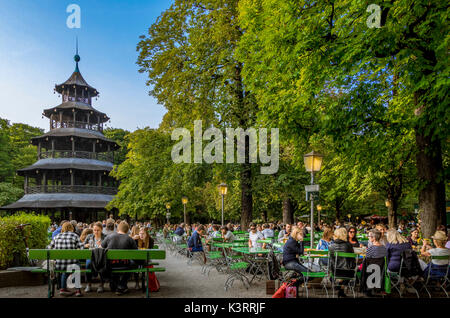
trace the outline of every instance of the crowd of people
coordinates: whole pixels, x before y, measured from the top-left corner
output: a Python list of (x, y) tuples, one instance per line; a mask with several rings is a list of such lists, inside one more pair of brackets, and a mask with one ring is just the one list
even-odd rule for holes
[[(422, 258), (432, 256), (450, 256), (450, 237), (445, 226), (439, 226), (432, 237), (432, 242), (426, 239), (422, 239), (420, 233), (420, 226), (412, 222), (401, 222), (397, 228), (389, 228), (383, 223), (370, 223), (362, 222), (358, 224), (336, 222), (332, 224), (322, 223), (314, 226), (315, 231), (322, 234), (314, 249), (329, 251), (331, 256), (336, 252), (354, 253), (355, 248), (361, 250), (366, 258), (386, 258), (388, 272), (398, 272), (401, 264), (402, 253), (407, 249), (415, 252), (422, 257), (417, 263), (423, 276), (426, 277), (432, 268), (434, 274), (440, 274), (445, 275), (448, 263), (444, 260), (432, 260), (427, 263)], [(286, 269), (296, 271), (301, 277), (304, 272), (313, 270), (312, 267), (307, 267), (298, 257), (304, 254), (305, 248), (310, 247), (310, 243), (303, 242), (308, 233), (312, 232), (309, 224), (300, 221), (296, 224), (268, 223), (260, 224), (250, 223), (248, 230), (248, 248), (264, 248), (265, 244), (261, 243), (261, 240), (270, 239), (273, 243), (278, 242), (284, 245), (279, 249), (283, 252), (282, 263)], [(178, 225), (164, 225), (163, 234), (166, 238), (170, 232), (174, 233), (176, 238), (182, 239), (184, 236), (191, 252), (202, 252), (203, 248), (200, 237), (204, 236), (206, 244), (214, 237), (222, 238), (224, 242), (232, 242), (234, 238), (233, 232), (241, 230), (240, 225), (229, 223), (222, 227), (215, 224), (204, 225), (195, 223), (191, 226), (182, 223)], [(330, 266), (331, 270), (335, 267), (342, 269), (354, 269), (356, 265), (352, 259), (344, 258), (338, 260), (339, 264), (334, 264), (335, 259), (332, 257), (324, 258), (319, 261), (321, 265)], [(342, 285), (338, 292), (338, 296), (346, 297)], [(358, 235), (364, 235), (368, 239), (358, 240)], [(359, 271), (363, 264), (359, 264)]]
[[(357, 224), (336, 222), (332, 224), (321, 223), (314, 225), (314, 231), (321, 235), (314, 247), (318, 250), (330, 251), (330, 255), (336, 252), (353, 252), (357, 249), (364, 249), (366, 258), (386, 258), (388, 271), (395, 272), (399, 271), (403, 250), (413, 250), (426, 257), (450, 255), (450, 240), (446, 227), (439, 226), (432, 237), (432, 242), (421, 237), (420, 226), (412, 222), (402, 223), (396, 228), (389, 229), (384, 223), (364, 222)], [(149, 234), (151, 222), (137, 223), (131, 228), (126, 221), (110, 219), (87, 224), (79, 222), (63, 220), (58, 226), (54, 224), (49, 231), (52, 238), (48, 248), (59, 249), (93, 249), (97, 248), (124, 249), (153, 248), (154, 240)], [(299, 275), (313, 269), (300, 261), (299, 256), (303, 255), (305, 248), (310, 247), (310, 242), (303, 242), (305, 237), (312, 232), (309, 224), (300, 221), (294, 224), (283, 224), (282, 222), (250, 223), (248, 230), (248, 248), (265, 248), (261, 240), (269, 240), (273, 243), (281, 243), (282, 263), (286, 269), (296, 271)], [(207, 263), (201, 239), (208, 243), (214, 238), (220, 238), (224, 242), (233, 242), (236, 236), (232, 233), (242, 230), (240, 225), (229, 223), (225, 225), (195, 223), (191, 225), (181, 224), (165, 224), (160, 232), (167, 238), (172, 232), (174, 239), (185, 240), (190, 251), (203, 253), (203, 262)], [(127, 292), (129, 275), (119, 275), (110, 278), (110, 289), (120, 295)], [(447, 261), (433, 260), (428, 263), (419, 259), (421, 270), (425, 276), (432, 268), (445, 274)], [(320, 259), (320, 265), (352, 269), (355, 265), (351, 259), (341, 259), (339, 264), (334, 264), (334, 257)], [(67, 275), (60, 275), (60, 294), (64, 296), (72, 295), (66, 284)], [(76, 260), (57, 260), (56, 269), (65, 270), (68, 265), (76, 263)], [(85, 292), (92, 292), (92, 274), (88, 274)], [(104, 277), (100, 276), (100, 283), (97, 289), (99, 293), (104, 292)], [(121, 261), (120, 266), (135, 266), (134, 262), (130, 261), (125, 264)], [(75, 290), (75, 296), (82, 296), (81, 287)], [(358, 240), (360, 234), (366, 235), (367, 240)], [(342, 287), (338, 292), (338, 296), (345, 297)], [(89, 269), (92, 265), (89, 259), (85, 265)], [(136, 288), (140, 288), (138, 279), (136, 279)], [(209, 243), (206, 248), (210, 249)]]
[[(137, 222), (131, 229), (127, 221), (110, 219), (100, 222), (96, 222), (89, 224), (79, 222), (64, 220), (60, 222), (59, 226), (53, 224), (48, 231), (51, 236), (51, 241), (47, 248), (52, 249), (96, 249), (100, 248), (107, 249), (148, 249), (153, 247), (154, 243), (154, 239), (150, 236), (151, 224), (148, 222), (143, 223)], [(121, 295), (128, 292), (128, 286), (129, 274), (122, 274), (118, 275), (111, 275), (109, 281), (110, 285), (110, 289), (118, 295)], [(63, 273), (59, 276), (60, 296), (70, 296), (74, 294), (78, 297), (82, 296), (81, 286), (76, 286), (75, 294), (67, 289), (67, 273)], [(63, 271), (67, 270), (68, 266), (78, 264), (78, 260), (56, 260), (54, 269)], [(110, 268), (134, 268), (137, 264), (132, 260), (124, 260), (120, 261), (114, 261)], [(92, 273), (87, 273), (87, 284), (84, 291), (91, 293), (93, 277)], [(97, 292), (101, 294), (104, 290), (104, 275), (98, 274), (100, 282)], [(86, 269), (92, 269), (92, 263), (89, 258), (86, 262)], [(135, 275), (136, 284), (135, 288), (139, 290), (139, 277)]]

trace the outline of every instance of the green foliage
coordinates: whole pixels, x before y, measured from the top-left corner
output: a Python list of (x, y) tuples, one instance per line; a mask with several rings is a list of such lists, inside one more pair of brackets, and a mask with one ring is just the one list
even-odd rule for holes
[(26, 257), (25, 244), (23, 240), (22, 232), (16, 227), (19, 225), (29, 223), (32, 225), (24, 227), (24, 232), (27, 237), (27, 241), (29, 248), (34, 249), (45, 248), (48, 242), (47, 230), (50, 225), (50, 220), (48, 216), (41, 216), (33, 214), (27, 214), (22, 212), (14, 215), (0, 218), (0, 269), (10, 267), (14, 259), (14, 255), (18, 254), (24, 265), (26, 265)]
[(24, 193), (23, 189), (13, 186), (9, 183), (1, 182), (0, 185), (0, 206), (4, 206), (12, 203), (16, 201), (22, 197)]
[(32, 164), (37, 160), (37, 147), (30, 144), (31, 137), (32, 138), (43, 134), (43, 130), (39, 128), (34, 127), (24, 124), (17, 123), (11, 124), (8, 120), (0, 118), (0, 182), (4, 182), (11, 183), (14, 188), (23, 188), (24, 177), (16, 176), (16, 170), (23, 168)]
[(301, 158), (305, 144), (325, 154), (322, 190), (326, 205), (334, 205), (337, 213), (343, 206), (356, 208), (355, 203), (366, 204), (375, 197), (380, 201), (389, 196), (399, 200), (409, 191), (415, 191), (417, 174), (412, 165), (415, 152), (414, 129), (444, 142), (448, 135), (448, 55), (444, 48), (448, 42), (448, 23), (444, 22), (449, 12), (444, 3), (431, 3), (427, 1), (403, 1), (383, 2), (383, 26), (379, 29), (369, 29), (366, 24), (368, 3), (354, 0), (340, 1), (310, 1), (242, 0), (240, 4), (240, 25), (245, 30), (236, 53), (238, 59), (244, 63), (243, 75), (245, 85), (254, 94), (260, 110), (258, 114), (259, 120), (279, 127), (296, 148), (294, 158)]
[(126, 137), (130, 132), (126, 130), (118, 128), (113, 128), (109, 127), (105, 129), (104, 128), (103, 132), (106, 137), (113, 140), (120, 146), (119, 150), (115, 152), (115, 164), (118, 165), (125, 161), (127, 152), (128, 152), (128, 149), (126, 141)]

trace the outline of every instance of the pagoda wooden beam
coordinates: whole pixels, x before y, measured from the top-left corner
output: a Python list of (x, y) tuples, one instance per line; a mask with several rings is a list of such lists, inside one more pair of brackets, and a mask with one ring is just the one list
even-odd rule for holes
[(43, 174), (43, 190), (44, 194), (46, 192), (47, 184), (47, 180), (46, 171), (44, 171)]

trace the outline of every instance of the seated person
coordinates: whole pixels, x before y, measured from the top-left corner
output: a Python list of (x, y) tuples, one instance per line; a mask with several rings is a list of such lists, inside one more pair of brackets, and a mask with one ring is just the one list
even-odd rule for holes
[[(102, 248), (115, 249), (137, 249), (136, 241), (128, 235), (129, 227), (128, 222), (122, 221), (117, 228), (117, 232), (112, 233), (108, 234), (101, 244)], [(110, 285), (111, 291), (116, 292), (117, 296), (129, 291), (127, 286), (129, 278), (129, 273), (119, 274), (120, 275), (113, 274), (111, 278)], [(111, 260), (111, 268), (129, 268), (135, 265), (135, 262), (132, 260)]]
[(228, 242), (232, 243), (233, 242), (235, 238), (234, 234), (230, 231), (229, 232), (228, 227), (224, 226), (223, 226), (221, 228), (222, 240), (223, 238), (224, 242)]
[(272, 239), (274, 236), (274, 231), (271, 229), (270, 228), (269, 224), (263, 224), (263, 228), (262, 233), (265, 239)]
[(412, 249), (411, 245), (406, 238), (402, 236), (399, 232), (394, 229), (387, 230), (387, 239), (388, 243), (386, 244), (387, 256), (388, 265), (387, 266), (389, 271), (394, 272), (399, 272), (400, 268), (401, 260), (403, 251)]
[[(450, 256), (450, 249), (444, 247), (447, 241), (447, 236), (444, 231), (436, 231), (432, 238), (433, 244), (437, 247), (433, 248), (429, 245), (428, 241), (424, 240), (423, 246), (421, 250), (421, 254), (428, 257), (435, 256)], [(428, 277), (428, 273), (431, 269), (431, 275), (436, 276), (445, 276), (447, 269), (448, 264), (448, 260), (432, 260), (428, 265), (422, 260), (418, 259), (424, 272), (424, 277)]]
[(183, 223), (182, 222), (176, 230), (175, 230), (174, 234), (175, 234), (181, 237), (185, 232), (185, 224)]
[(366, 257), (371, 258), (378, 258), (385, 257), (387, 256), (387, 252), (386, 248), (381, 242), (382, 237), (382, 233), (378, 230), (377, 229), (374, 229), (370, 230), (368, 235), (369, 241), (371, 244), (370, 243), (367, 249), (366, 256)]
[(208, 239), (216, 238), (221, 236), (221, 232), (218, 230), (220, 229), (219, 225), (213, 225), (212, 228), (213, 230), (208, 237)]
[(284, 243), (284, 241), (289, 239), (291, 230), (291, 224), (286, 224), (284, 229), (280, 231), (279, 235), (278, 236), (278, 242), (280, 243)]
[[(324, 227), (324, 231), (322, 237), (322, 239), (320, 239), (316, 249), (321, 250), (327, 250), (329, 249), (329, 245), (331, 244), (333, 236), (333, 232), (331, 228), (329, 227)], [(328, 258), (321, 258), (320, 260), (319, 258), (319, 263), (326, 266), (328, 265)]]
[(283, 249), (283, 258), (282, 262), (285, 268), (289, 270), (293, 270), (302, 276), (303, 276), (302, 272), (306, 272), (309, 270), (300, 263), (298, 257), (304, 254), (304, 250), (303, 241), (303, 230), (297, 227), (294, 227), (291, 232), (290, 236)]
[(359, 243), (357, 237), (356, 238), (357, 231), (355, 227), (354, 226), (350, 226), (348, 230), (348, 242), (353, 246), (351, 247), (355, 247), (359, 248), (364, 246), (363, 245)]
[[(347, 230), (343, 227), (335, 229), (333, 239), (328, 249), (330, 253), (329, 266), (330, 272), (334, 272), (336, 268), (337, 275), (348, 276), (354, 269), (356, 265), (354, 259), (350, 258), (337, 258), (337, 263), (335, 264), (336, 261), (335, 252), (340, 252), (353, 253), (354, 251), (352, 246), (347, 240)], [(338, 297), (346, 297), (343, 286), (338, 289)], [(345, 284), (348, 281), (344, 281)]]
[(153, 238), (149, 235), (147, 227), (140, 227), (138, 234), (137, 245), (139, 249), (152, 249), (154, 245), (154, 241)]
[[(106, 235), (102, 233), (103, 228), (102, 223), (98, 222), (93, 225), (93, 233), (87, 236), (84, 242), (84, 247), (90, 249), (101, 248), (101, 242), (105, 239)], [(87, 286), (84, 292), (91, 292), (93, 274), (91, 273), (87, 273)], [(100, 285), (97, 290), (98, 293), (102, 293), (104, 291), (103, 286), (103, 277), (100, 273)], [(86, 261), (86, 268), (91, 269), (92, 267), (91, 258)]]
[(257, 232), (257, 227), (253, 224), (251, 224), (250, 227), (249, 240), (248, 242), (249, 248), (262, 248), (262, 243), (258, 243), (257, 241), (259, 240), (263, 240), (264, 238), (264, 236), (259, 232)]
[[(51, 242), (47, 248), (50, 249), (83, 249), (83, 244), (80, 240), (78, 235), (74, 231), (73, 225), (69, 222), (64, 222), (61, 227), (61, 232), (54, 237)], [(59, 277), (60, 281), (60, 296), (70, 296), (74, 294), (67, 289), (67, 281), (68, 273), (63, 272)], [(56, 260), (55, 265), (56, 270), (66, 271), (69, 265), (79, 265), (78, 260), (68, 260), (64, 259), (62, 260)], [(76, 291), (75, 296), (79, 297), (82, 296), (81, 291), (81, 286), (76, 286)]]
[(206, 263), (206, 256), (203, 250), (201, 239), (201, 236), (205, 235), (205, 229), (203, 225), (199, 225), (201, 226), (198, 226), (196, 231), (193, 232), (187, 243), (188, 249), (192, 252), (201, 252), (203, 256), (204, 263)]
[(412, 248), (415, 248), (419, 246), (418, 240), (419, 238), (419, 230), (416, 228), (412, 228), (410, 234), (410, 236), (408, 238), (409, 243), (411, 244)]

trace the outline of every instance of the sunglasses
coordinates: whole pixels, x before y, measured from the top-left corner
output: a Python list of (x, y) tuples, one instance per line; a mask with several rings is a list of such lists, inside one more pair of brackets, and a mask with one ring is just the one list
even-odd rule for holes
[(349, 231), (349, 233), (355, 233), (355, 231)]

